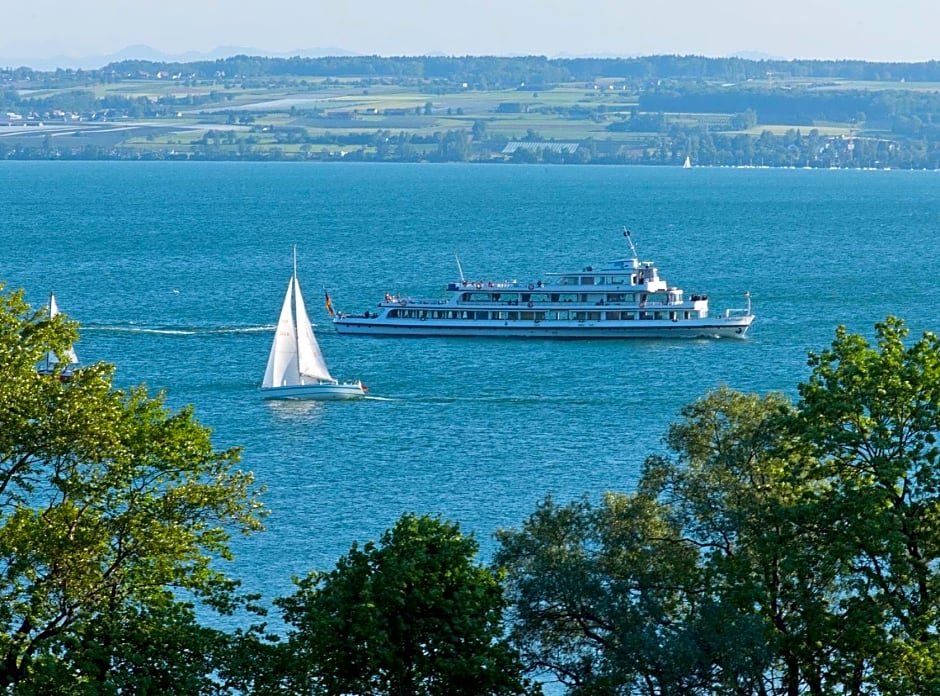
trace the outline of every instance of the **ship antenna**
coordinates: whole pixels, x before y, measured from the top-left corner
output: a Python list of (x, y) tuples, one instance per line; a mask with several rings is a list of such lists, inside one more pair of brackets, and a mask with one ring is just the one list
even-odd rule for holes
[(464, 274), (458, 257), (456, 252), (454, 252), (455, 259), (457, 264), (459, 274), (461, 282), (464, 282), (465, 280)]
[(630, 231), (625, 228), (623, 232), (624, 236), (627, 240), (630, 246), (635, 262), (639, 262), (639, 259), (636, 248), (631, 235)]

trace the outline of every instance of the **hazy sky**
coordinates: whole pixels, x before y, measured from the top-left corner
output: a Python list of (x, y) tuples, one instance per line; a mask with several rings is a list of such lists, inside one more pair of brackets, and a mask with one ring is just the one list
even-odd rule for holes
[(272, 53), (331, 48), (368, 55), (482, 55), (619, 56), (662, 54), (692, 54), (719, 57), (744, 52), (788, 59), (806, 58), (917, 62), (940, 58), (940, 0), (791, 0), (785, 3), (756, 0), (465, 0), (267, 0), (249, 3), (238, 0), (7, 0), (0, 9), (0, 65), (13, 58), (105, 55), (133, 45), (146, 45), (164, 53), (207, 52), (221, 46), (245, 47)]

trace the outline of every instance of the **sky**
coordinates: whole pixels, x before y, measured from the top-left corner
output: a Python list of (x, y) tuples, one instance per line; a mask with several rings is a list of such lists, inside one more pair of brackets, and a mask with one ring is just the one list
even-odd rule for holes
[(208, 53), (220, 47), (249, 48), (263, 54), (294, 54), (323, 55), (341, 53), (388, 56), (448, 55), (542, 55), (550, 57), (602, 57), (668, 54), (722, 57), (739, 54), (786, 59), (855, 59), (871, 61), (917, 62), (940, 59), (940, 0), (792, 0), (769, 3), (758, 0), (407, 0), (270, 0), (250, 3), (234, 0), (8, 0), (0, 8), (0, 66), (11, 66), (19, 60), (113, 55), (130, 46), (146, 46), (165, 54)]

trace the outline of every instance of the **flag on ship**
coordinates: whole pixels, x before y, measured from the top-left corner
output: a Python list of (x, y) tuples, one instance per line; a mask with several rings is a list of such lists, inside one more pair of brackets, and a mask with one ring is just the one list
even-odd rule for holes
[(330, 317), (335, 317), (335, 312), (328, 291), (325, 291), (325, 307)]

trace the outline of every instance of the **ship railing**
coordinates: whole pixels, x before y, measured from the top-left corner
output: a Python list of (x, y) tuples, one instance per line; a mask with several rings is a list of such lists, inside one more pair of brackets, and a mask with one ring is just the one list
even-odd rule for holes
[(470, 290), (474, 289), (481, 290), (492, 289), (523, 288), (527, 285), (516, 280), (510, 281), (489, 281), (463, 280), (458, 285), (458, 289), (463, 290)]
[(749, 292), (745, 292), (746, 303), (746, 307), (742, 308), (729, 308), (725, 310), (725, 318), (738, 317), (745, 317), (752, 316), (751, 307), (751, 297)]
[(743, 317), (750, 316), (751, 312), (750, 308), (726, 308), (724, 311), (724, 318)]

